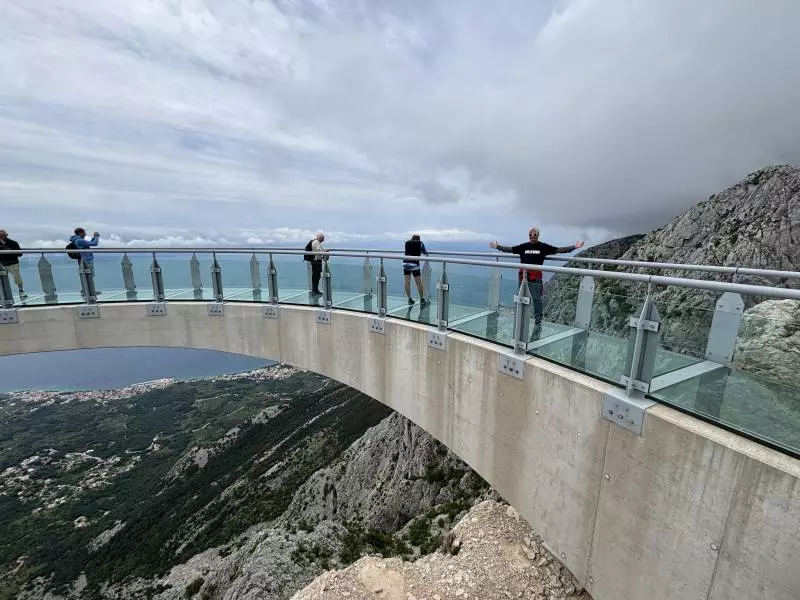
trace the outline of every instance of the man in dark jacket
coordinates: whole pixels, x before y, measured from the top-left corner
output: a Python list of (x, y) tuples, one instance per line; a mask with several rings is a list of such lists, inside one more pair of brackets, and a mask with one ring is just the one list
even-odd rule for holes
[[(542, 265), (547, 256), (555, 254), (571, 252), (584, 246), (584, 241), (578, 241), (573, 246), (555, 247), (539, 241), (539, 231), (536, 227), (529, 230), (529, 241), (512, 247), (500, 245), (497, 241), (490, 242), (489, 246), (500, 251), (519, 255), (522, 264), (531, 265)], [(543, 314), (542, 301), (542, 272), (529, 270), (527, 274), (527, 280), (533, 303), (535, 324), (540, 327)], [(518, 281), (522, 282), (525, 271), (520, 268)]]
[[(410, 280), (413, 275), (419, 293), (420, 303), (423, 308), (427, 303), (425, 296), (421, 274), (419, 260), (407, 259), (403, 261), (404, 283), (404, 287), (408, 300), (408, 305), (415, 304), (411, 295)], [(418, 257), (422, 255), (428, 255), (426, 248), (419, 235), (413, 234), (411, 239), (405, 242), (404, 253), (407, 256), (411, 256)]]
[[(28, 297), (24, 290), (23, 280), (20, 271), (19, 259), (23, 254), (19, 252), (15, 254), (0, 254), (0, 263), (12, 276), (18, 288), (20, 299), (23, 300)], [(0, 250), (20, 250), (19, 244), (14, 240), (9, 238), (5, 230), (0, 229)]]

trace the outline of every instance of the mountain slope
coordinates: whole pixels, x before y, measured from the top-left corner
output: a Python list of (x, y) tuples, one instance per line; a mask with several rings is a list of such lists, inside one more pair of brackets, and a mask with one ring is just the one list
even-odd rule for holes
[[(786, 270), (800, 270), (800, 168), (785, 165), (769, 167), (753, 173), (732, 187), (692, 207), (661, 228), (639, 239), (617, 258), (631, 260), (738, 266)], [(679, 352), (703, 355), (717, 294), (688, 288), (654, 286), (655, 301), (663, 320), (662, 340), (665, 345)], [(591, 329), (623, 337), (627, 335), (627, 318), (638, 310), (646, 290), (646, 285), (597, 279)], [(546, 296), (548, 319), (568, 323), (574, 312), (574, 296), (557, 296), (555, 290), (577, 288), (577, 282), (570, 276), (557, 275), (548, 289), (554, 291)], [(798, 287), (799, 280), (776, 280), (742, 275), (732, 276), (679, 270), (660, 272), (633, 268), (633, 272), (710, 280)], [(745, 297), (745, 305), (750, 308), (764, 299), (759, 297)]]

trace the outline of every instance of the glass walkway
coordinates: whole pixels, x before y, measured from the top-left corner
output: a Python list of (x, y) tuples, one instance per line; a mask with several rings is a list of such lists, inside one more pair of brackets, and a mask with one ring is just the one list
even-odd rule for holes
[[(400, 257), (333, 254), (329, 259), (328, 295), (322, 297), (309, 295), (309, 270), (300, 253), (286, 254), (286, 250), (230, 249), (184, 251), (165, 249), (161, 250), (104, 250), (96, 253), (93, 283), (98, 303), (171, 301), (240, 302), (271, 303), (274, 294), (279, 303), (364, 312), (423, 323), (439, 328), (466, 334), (519, 350), (517, 318), (533, 319), (530, 310), (520, 313), (516, 265), (449, 259), (431, 259), (422, 271), (426, 294), (431, 300), (422, 307), (413, 280), (410, 285), (416, 302), (410, 305), (404, 292)], [(721, 291), (698, 290), (693, 308), (665, 313), (659, 326), (666, 333), (651, 350), (652, 365), (643, 392), (651, 398), (743, 434), (795, 456), (800, 456), (800, 380), (791, 375), (791, 365), (772, 370), (750, 358), (752, 353), (736, 357), (749, 317), (744, 308), (765, 300), (763, 287), (752, 286), (753, 294), (739, 293), (740, 306), (731, 309), (720, 302)], [(526, 328), (523, 351), (621, 386), (627, 381), (636, 346), (628, 324), (637, 322), (649, 285), (630, 281), (623, 289), (599, 286), (584, 294), (579, 284), (587, 275), (560, 272), (561, 284), (571, 279), (573, 294), (554, 296), (545, 285), (545, 320), (540, 330), (530, 322)], [(28, 297), (21, 300), (7, 274), (0, 299), (10, 308), (85, 302), (77, 262), (66, 257), (63, 251), (27, 251), (20, 264)], [(659, 294), (670, 286), (657, 284), (653, 289), (657, 309)], [(685, 340), (673, 332), (688, 331)], [(556, 306), (560, 302), (570, 302), (577, 306)], [(382, 267), (386, 281), (379, 281)], [(779, 302), (799, 302), (790, 298)], [(800, 348), (794, 348), (795, 361)]]

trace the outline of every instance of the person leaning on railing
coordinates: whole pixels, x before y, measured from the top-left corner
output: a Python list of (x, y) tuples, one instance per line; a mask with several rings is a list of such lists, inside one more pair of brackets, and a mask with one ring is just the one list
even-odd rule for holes
[[(529, 241), (515, 246), (504, 246), (495, 241), (489, 243), (490, 247), (500, 251), (519, 255), (522, 264), (533, 265), (542, 265), (546, 257), (551, 255), (570, 252), (583, 247), (584, 241), (578, 241), (573, 246), (557, 247), (539, 241), (539, 231), (536, 227), (529, 230)], [(535, 326), (541, 326), (543, 314), (542, 301), (542, 275), (541, 271), (528, 270), (527, 280), (534, 308)], [(519, 269), (519, 281), (522, 282), (525, 270)]]

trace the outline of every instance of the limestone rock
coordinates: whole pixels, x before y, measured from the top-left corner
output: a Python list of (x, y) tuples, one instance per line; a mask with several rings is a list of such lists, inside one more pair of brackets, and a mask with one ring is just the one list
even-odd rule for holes
[(800, 371), (800, 303), (792, 300), (767, 300), (749, 309), (744, 314), (736, 347), (733, 366), (744, 371), (767, 376), (771, 379), (789, 384), (796, 385)]
[[(513, 598), (577, 598), (589, 600), (589, 595), (579, 590), (579, 584), (544, 547), (540, 539), (531, 531), (530, 527), (516, 512), (505, 505), (490, 500), (473, 507), (453, 530), (453, 534), (465, 542), (457, 555), (437, 553), (412, 562), (365, 557), (344, 570), (327, 572), (293, 596), (292, 600), (366, 600), (378, 597), (405, 600), (411, 597), (444, 600), (471, 598), (486, 600)], [(536, 564), (530, 557), (531, 544), (534, 554), (548, 557)]]
[[(690, 208), (665, 226), (635, 241), (618, 259), (631, 260), (736, 266), (798, 271), (800, 261), (800, 168), (785, 165), (765, 168), (750, 175), (732, 187)], [(662, 317), (662, 343), (679, 352), (703, 356), (717, 294), (686, 288), (656, 286), (655, 291), (656, 304)], [(619, 336), (627, 336), (627, 318), (637, 310), (645, 293), (645, 285), (609, 280), (597, 280), (591, 329)], [(555, 302), (557, 290), (572, 276), (556, 275), (546, 291), (546, 319), (570, 323), (575, 303), (567, 295)], [(732, 276), (676, 270), (657, 273), (671, 276), (731, 282)], [(750, 276), (737, 276), (736, 282), (800, 288), (799, 280), (780, 281)], [(753, 307), (765, 298), (745, 297), (745, 307)], [(642, 268), (631, 271), (645, 273)]]

